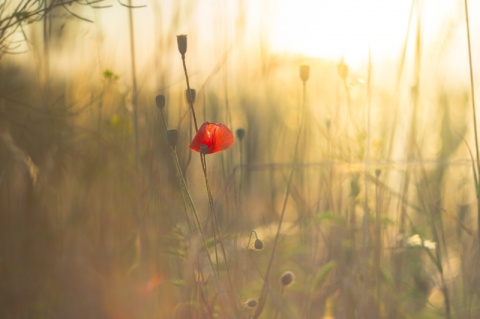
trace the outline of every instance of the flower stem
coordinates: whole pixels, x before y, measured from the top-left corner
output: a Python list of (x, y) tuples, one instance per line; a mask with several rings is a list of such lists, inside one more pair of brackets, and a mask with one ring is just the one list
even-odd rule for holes
[(185, 59), (185, 55), (183, 53), (182, 56), (182, 62), (185, 76), (186, 80), (187, 88), (188, 99), (187, 99), (191, 110), (194, 122), (196, 132), (198, 132), (198, 126), (195, 112), (193, 102), (193, 98), (191, 94), (192, 92), (190, 88), (189, 78), (188, 75)]
[[(201, 157), (203, 170), (204, 174), (206, 187), (208, 196), (210, 209), (213, 217), (214, 229), (214, 238), (216, 242), (216, 233), (218, 236), (218, 241), (220, 245), (227, 273), (227, 276), (232, 289), (233, 288), (228, 264), (227, 260), (226, 251), (223, 242), (218, 223), (217, 215), (215, 211), (214, 203), (213, 198), (209, 184), (207, 172), (207, 167), (205, 154), (201, 153)], [(215, 241), (215, 252), (217, 255), (216, 243)], [(218, 255), (217, 258), (217, 266), (218, 264)]]
[(192, 199), (182, 172), (177, 154), (175, 148), (172, 148), (172, 157), (174, 160), (175, 168), (183, 190), (186, 195), (189, 204), (191, 208), (195, 218), (196, 223), (204, 245), (208, 259), (215, 277), (218, 285), (218, 271), (217, 273), (214, 266), (209, 252), (207, 242), (202, 229), (201, 224)]

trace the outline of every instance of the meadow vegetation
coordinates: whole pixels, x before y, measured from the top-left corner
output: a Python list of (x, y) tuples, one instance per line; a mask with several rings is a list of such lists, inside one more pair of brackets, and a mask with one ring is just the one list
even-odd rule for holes
[[(245, 1), (214, 22), (233, 21), (212, 37), (196, 32), (177, 37), (196, 24), (184, 22), (200, 8), (188, 1), (175, 1), (164, 7), (161, 1), (144, 4), (109, 1), (19, 1), (26, 6), (12, 10), (8, 0), (0, 8), (0, 318), (320, 318), (324, 319), (379, 318), (480, 318), (480, 276), (478, 150), (473, 86), (468, 71), (453, 81), (441, 67), (449, 61), (437, 48), (448, 48), (453, 30), (466, 33), (465, 15), (459, 17), (453, 29), (424, 45), (421, 12), (413, 10), (405, 33), (404, 48), (396, 60), (379, 61), (372, 53), (363, 64), (354, 68), (341, 58), (337, 61), (271, 52), (262, 29), (250, 39)], [(194, 151), (188, 147), (204, 122), (221, 123), (230, 129), (236, 140), (211, 153), (201, 145)], [(118, 66), (101, 25), (116, 11), (129, 27), (117, 35), (129, 44)], [(136, 32), (143, 11), (152, 5), (157, 32), (147, 34), (156, 46), (148, 61), (141, 60), (144, 33)], [(465, 41), (461, 64), (470, 72), (475, 61), (468, 60), (469, 44)]]

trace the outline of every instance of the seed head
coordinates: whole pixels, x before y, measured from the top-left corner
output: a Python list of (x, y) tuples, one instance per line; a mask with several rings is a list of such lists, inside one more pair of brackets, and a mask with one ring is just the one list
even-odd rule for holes
[(177, 35), (177, 43), (178, 49), (182, 56), (182, 58), (185, 54), (187, 50), (187, 35)]
[(174, 148), (175, 147), (176, 147), (178, 139), (178, 130), (174, 129), (171, 129), (167, 130), (167, 140), (170, 146)]
[(286, 287), (292, 284), (294, 280), (294, 276), (293, 272), (289, 271), (284, 272), (280, 278), (280, 281), (282, 285), (282, 286)]
[(155, 100), (156, 102), (156, 106), (161, 109), (165, 107), (166, 102), (165, 101), (165, 96), (163, 95), (158, 95)]
[(245, 303), (246, 306), (250, 308), (253, 308), (257, 306), (257, 301), (253, 299), (248, 299)]
[(236, 135), (237, 137), (240, 141), (241, 142), (245, 136), (246, 131), (245, 130), (244, 128), (238, 128), (236, 131)]
[(257, 238), (254, 242), (254, 246), (255, 250), (262, 250), (264, 246), (263, 241)]
[(310, 72), (310, 66), (308, 65), (301, 65), (300, 68), (300, 76), (301, 80), (305, 83), (309, 78)]
[(185, 91), (186, 97), (186, 99), (189, 104), (194, 104), (196, 99), (196, 90), (194, 89), (188, 89)]

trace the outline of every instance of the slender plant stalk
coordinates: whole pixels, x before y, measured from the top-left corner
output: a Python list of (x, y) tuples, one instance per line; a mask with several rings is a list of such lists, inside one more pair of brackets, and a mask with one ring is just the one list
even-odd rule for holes
[[(214, 234), (215, 248), (215, 253), (218, 267), (217, 237), (221, 247), (229, 281), (231, 282), (226, 253), (221, 236), (216, 214), (214, 207), (214, 203), (213, 198), (209, 184), (207, 171), (206, 158), (204, 153), (200, 153), (200, 158), (207, 191), (209, 202), (210, 209), (213, 217), (214, 225), (213, 230)], [(189, 95), (188, 100), (192, 115), (196, 131), (198, 133), (198, 127), (196, 115), (193, 103), (192, 92), (190, 88), (188, 73), (185, 60), (185, 56), (186, 55), (182, 54), (182, 62), (187, 85), (187, 91)]]
[(139, 249), (140, 251), (140, 261), (142, 276), (148, 276), (146, 267), (148, 260), (148, 235), (146, 229), (144, 216), (141, 213), (143, 210), (141, 206), (140, 193), (140, 182), (141, 184), (140, 175), (139, 146), (138, 125), (138, 115), (137, 92), (136, 69), (135, 44), (134, 30), (133, 9), (131, 0), (129, 0), (128, 14), (129, 24), (130, 49), (132, 86), (132, 118), (134, 130), (134, 147), (135, 161), (136, 195), (135, 199), (136, 203), (136, 211), (133, 213), (136, 215), (138, 222), (138, 228), (140, 239)]
[[(363, 235), (362, 250), (363, 248), (363, 260), (361, 265), (364, 278), (368, 278), (370, 270), (369, 265), (370, 253), (371, 249), (370, 244), (370, 209), (368, 204), (369, 202), (369, 184), (370, 154), (370, 120), (371, 98), (371, 79), (372, 67), (371, 52), (369, 49), (368, 56), (368, 67), (367, 90), (367, 106), (365, 123), (366, 129), (366, 134), (364, 163), (364, 181), (365, 193), (363, 223), (362, 231)], [(366, 293), (361, 295), (360, 310), (363, 316), (368, 316), (368, 309), (367, 309), (369, 294)], [(366, 292), (369, 287), (364, 287)]]
[[(203, 165), (204, 165), (203, 169), (205, 176), (205, 180), (207, 192), (208, 195), (210, 208), (213, 216), (214, 228), (214, 237), (216, 232), (218, 237), (223, 256), (227, 273), (227, 276), (233, 292), (233, 288), (229, 268), (226, 256), (226, 251), (223, 242), (217, 218), (217, 215), (215, 211), (213, 198), (207, 176), (207, 167), (206, 158), (205, 154), (201, 154), (202, 158)], [(216, 255), (218, 250), (215, 249)], [(218, 258), (217, 260), (217, 266), (218, 264)]]
[(49, 108), (50, 100), (50, 34), (51, 28), (50, 15), (47, 11), (48, 7), (48, 1), (44, 1), (44, 7), (45, 13), (43, 17), (43, 42), (44, 40), (43, 47), (44, 60), (43, 62), (44, 66), (43, 75), (45, 97), (44, 106)]
[(182, 54), (182, 62), (185, 76), (186, 80), (187, 87), (188, 101), (191, 111), (194, 122), (195, 127), (195, 131), (198, 132), (198, 125), (196, 115), (194, 108), (193, 101), (192, 92), (190, 88), (189, 78), (188, 75), (185, 58), (185, 54)]
[[(473, 120), (474, 134), (476, 157), (476, 169), (477, 173), (474, 172), (475, 176), (480, 170), (480, 153), (478, 137), (477, 119), (476, 112), (475, 94), (474, 85), (473, 67), (472, 60), (470, 30), (469, 21), (468, 0), (464, 0), (465, 13), (466, 17), (466, 26), (468, 49), (469, 63), (470, 85), (472, 100), (472, 114)], [(478, 246), (480, 250), (480, 186), (477, 180), (475, 186), (477, 201), (477, 238), (479, 242)]]
[(131, 58), (132, 80), (133, 91), (132, 98), (132, 105), (133, 111), (132, 113), (134, 129), (135, 156), (136, 169), (138, 171), (140, 167), (139, 158), (139, 147), (138, 124), (138, 115), (137, 92), (136, 67), (135, 48), (134, 26), (133, 15), (133, 9), (132, 5), (131, 0), (129, 0), (129, 6), (128, 10), (129, 24), (130, 48)]
[(200, 221), (194, 204), (188, 188), (187, 184), (183, 175), (177, 154), (175, 148), (173, 148), (171, 153), (174, 160), (177, 176), (179, 178), (183, 190), (186, 195), (189, 204), (191, 208), (195, 218), (196, 223), (204, 245), (205, 247), (207, 256), (213, 272), (218, 283), (218, 273), (217, 273), (212, 260), (210, 254), (208, 250), (208, 245), (202, 229)]
[[(219, 263), (217, 247), (217, 235), (218, 237), (218, 241), (220, 245), (227, 273), (228, 280), (230, 287), (230, 293), (234, 293), (234, 289), (229, 269), (226, 252), (223, 242), (215, 210), (213, 198), (210, 187), (208, 179), (207, 166), (205, 154), (200, 153), (201, 164), (205, 182), (208, 197), (209, 201), (210, 210), (213, 217), (213, 223), (214, 245), (215, 253), (217, 264), (217, 277), (219, 272), (218, 267)], [(192, 95), (192, 91), (190, 88), (189, 78), (185, 58), (185, 54), (181, 53), (183, 69), (187, 85), (188, 99), (189, 104), (196, 132), (198, 132), (198, 127), (196, 115), (194, 107), (194, 101)]]
[[(375, 298), (378, 302), (377, 303), (379, 306), (381, 295), (381, 275), (380, 268), (381, 258), (382, 240), (381, 217), (381, 200), (378, 187), (378, 182), (380, 175), (380, 170), (377, 170), (375, 174), (376, 175), (375, 190), (375, 224), (376, 242), (374, 254), (374, 263), (375, 289)], [(376, 308), (379, 309), (379, 307)]]
[(292, 182), (294, 173), (296, 169), (298, 160), (298, 153), (299, 143), (304, 122), (305, 113), (306, 105), (306, 81), (303, 81), (303, 97), (301, 113), (301, 117), (299, 123), (299, 127), (295, 144), (294, 149), (293, 160), (289, 178), (287, 183), (287, 187), (284, 199), (281, 213), (270, 257), (267, 268), (265, 273), (263, 286), (258, 300), (258, 304), (252, 317), (252, 319), (257, 319), (261, 314), (264, 308), (266, 301), (269, 284), (269, 277), (278, 244), (279, 239), (284, 218), (286, 209), (290, 195)]
[[(178, 155), (175, 150), (175, 155), (174, 157), (172, 153), (172, 159), (173, 157), (176, 167), (176, 174), (182, 186), (182, 190), (183, 190), (187, 189), (188, 191), (187, 185), (183, 186), (183, 183), (181, 179), (184, 179), (183, 175), (182, 170), (178, 171), (177, 168), (177, 163), (179, 168), (180, 166), (178, 158)], [(186, 199), (186, 195), (184, 194), (187, 192), (182, 192), (182, 196), (184, 200), (185, 216), (189, 229), (191, 229), (191, 224), (190, 219), (188, 215), (187, 208), (185, 204), (187, 200), (190, 204), (190, 201)], [(166, 133), (168, 127), (167, 123), (166, 118), (163, 112), (163, 107), (160, 107), (160, 112), (165, 131)]]

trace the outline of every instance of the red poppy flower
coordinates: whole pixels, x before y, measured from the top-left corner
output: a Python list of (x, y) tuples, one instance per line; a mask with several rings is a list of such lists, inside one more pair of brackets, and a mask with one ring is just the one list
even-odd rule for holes
[(190, 145), (190, 149), (207, 154), (218, 152), (227, 149), (232, 145), (234, 141), (234, 137), (232, 133), (224, 124), (218, 123), (214, 123), (204, 122), (195, 136)]

